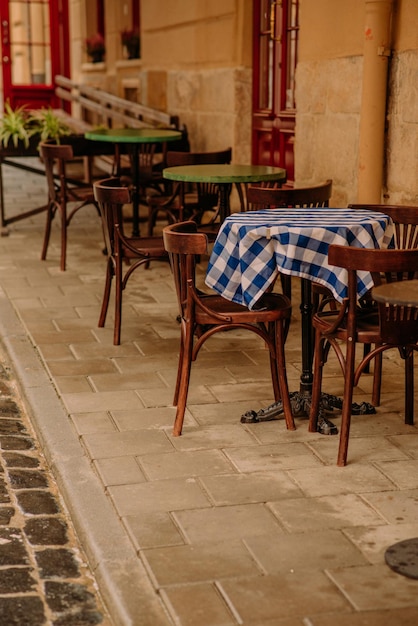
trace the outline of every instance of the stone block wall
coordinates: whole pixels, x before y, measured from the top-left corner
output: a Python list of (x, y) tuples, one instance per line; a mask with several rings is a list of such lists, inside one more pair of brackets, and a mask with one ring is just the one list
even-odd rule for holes
[(165, 72), (149, 70), (141, 73), (143, 101), (147, 105), (168, 111), (177, 116), (187, 126), (192, 151), (220, 150), (231, 146), (233, 150), (233, 162), (238, 163), (250, 163), (251, 131), (251, 70), (247, 68), (237, 68), (231, 67), (195, 71), (170, 69)]
[[(358, 155), (363, 59), (361, 55), (343, 58), (298, 63), (296, 79), (296, 92), (297, 110), (295, 144), (296, 186), (315, 184), (329, 178), (333, 178), (333, 195), (330, 203), (341, 206), (357, 201)], [(394, 52), (389, 69), (388, 100), (383, 200), (395, 204), (418, 204), (418, 51)]]
[(357, 184), (358, 144), (360, 113), (362, 70), (362, 57), (354, 57), (299, 63), (296, 76), (296, 95), (297, 109), (295, 143), (296, 186), (306, 186), (319, 183), (329, 178), (333, 180), (333, 194), (331, 202), (337, 206), (343, 206), (356, 200)]
[(394, 54), (391, 65), (389, 91), (385, 182), (385, 196), (388, 202), (396, 204), (407, 204), (418, 205), (418, 50), (410, 50)]

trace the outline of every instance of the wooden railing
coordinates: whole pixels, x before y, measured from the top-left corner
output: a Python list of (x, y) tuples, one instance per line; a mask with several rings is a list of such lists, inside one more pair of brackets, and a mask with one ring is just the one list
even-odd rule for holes
[[(77, 103), (81, 109), (81, 117), (79, 121), (81, 125), (86, 124), (93, 125), (87, 121), (93, 112), (96, 126), (103, 125), (111, 128), (115, 123), (119, 126), (126, 126), (136, 128), (155, 126), (160, 127), (178, 129), (179, 125), (178, 117), (119, 97), (91, 86), (78, 84), (63, 76), (55, 75), (56, 88), (55, 93), (64, 102)], [(78, 120), (71, 116), (71, 119), (75, 124)], [(64, 103), (61, 108), (64, 109)]]
[[(182, 131), (184, 139), (187, 143), (187, 131), (185, 127), (179, 128), (179, 121), (178, 117), (116, 96), (99, 89), (86, 85), (81, 85), (61, 75), (55, 75), (55, 81), (56, 87), (55, 92), (61, 101), (61, 108), (53, 110), (55, 114), (65, 121), (73, 132), (82, 134), (94, 127), (100, 126), (109, 127), (129, 127), (134, 128), (151, 127), (170, 128)], [(0, 147), (0, 231), (2, 236), (8, 234), (7, 225), (45, 210), (46, 206), (41, 207), (9, 217), (6, 216), (4, 198), (2, 171), (2, 163), (37, 174), (44, 175), (44, 168), (33, 167), (31, 163), (15, 159), (18, 157), (29, 157), (38, 156), (37, 144), (32, 142), (29, 148)], [(67, 112), (68, 108), (67, 102), (79, 105), (79, 115), (73, 115)], [(114, 158), (102, 156), (102, 166), (112, 165)]]

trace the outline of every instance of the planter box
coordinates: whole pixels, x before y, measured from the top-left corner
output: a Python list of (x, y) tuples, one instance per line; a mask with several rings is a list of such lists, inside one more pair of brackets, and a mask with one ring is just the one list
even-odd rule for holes
[(9, 140), (7, 147), (0, 145), (0, 157), (1, 159), (9, 157), (22, 157), (39, 156), (38, 146), (40, 139), (39, 135), (35, 135), (30, 138), (29, 147), (25, 147), (24, 142), (19, 140), (17, 147), (14, 146), (12, 140)]
[[(46, 210), (47, 205), (30, 210), (11, 217), (6, 216), (3, 190), (2, 169), (3, 164), (44, 176), (45, 171), (40, 161), (38, 168), (23, 162), (14, 159), (25, 157), (40, 157), (38, 147), (40, 140), (39, 135), (34, 135), (30, 140), (29, 146), (25, 147), (24, 143), (19, 141), (16, 148), (11, 141), (7, 147), (0, 146), (0, 219), (1, 236), (8, 235), (7, 225)], [(92, 157), (102, 155), (114, 155), (114, 150), (113, 144), (106, 144), (103, 142), (96, 142), (85, 139), (84, 134), (75, 134), (62, 137), (60, 143), (73, 146), (74, 157)]]

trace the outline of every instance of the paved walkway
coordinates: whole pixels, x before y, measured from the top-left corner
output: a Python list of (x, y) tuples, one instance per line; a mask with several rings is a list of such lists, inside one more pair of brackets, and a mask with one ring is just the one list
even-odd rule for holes
[[(171, 404), (178, 350), (177, 311), (169, 268), (163, 265), (135, 274), (125, 294), (121, 346), (112, 346), (112, 314), (105, 329), (97, 328), (105, 265), (99, 225), (94, 211), (87, 210), (71, 225), (67, 272), (58, 270), (59, 247), (56, 227), (47, 262), (39, 261), (44, 218), (43, 214), (11, 225), (9, 236), (0, 239), (0, 336), (19, 381), (39, 443), (54, 476), (114, 624), (146, 626), (234, 626), (363, 626), (416, 625), (418, 618), (418, 582), (393, 573), (384, 562), (384, 550), (394, 542), (418, 535), (418, 453), (416, 428), (402, 424), (403, 370), (396, 354), (385, 359), (382, 406), (374, 416), (354, 417), (347, 468), (335, 467), (337, 438), (308, 434), (306, 421), (297, 420), (297, 432), (286, 432), (283, 421), (241, 426), (239, 418), (243, 411), (269, 405), (271, 394), (266, 351), (256, 338), (243, 333), (219, 335), (207, 343), (194, 367), (184, 433), (179, 439), (170, 436), (174, 413)], [(13, 210), (43, 203), (45, 196), (42, 180), (6, 167), (6, 204)], [(296, 305), (287, 350), (290, 386), (297, 389), (300, 372), (300, 330), (298, 309)], [(328, 363), (326, 390), (340, 395), (343, 381), (335, 362)], [(364, 376), (355, 400), (370, 400), (371, 377)]]

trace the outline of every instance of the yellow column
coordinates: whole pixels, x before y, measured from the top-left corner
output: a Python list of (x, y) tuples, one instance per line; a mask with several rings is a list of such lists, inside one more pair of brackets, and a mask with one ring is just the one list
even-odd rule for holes
[(380, 203), (382, 194), (384, 151), (384, 139), (386, 108), (388, 64), (390, 54), (391, 36), (391, 17), (393, 0), (365, 0), (366, 15), (365, 19), (363, 85), (361, 109), (359, 147), (358, 198), (359, 203)]

